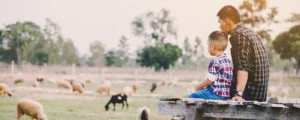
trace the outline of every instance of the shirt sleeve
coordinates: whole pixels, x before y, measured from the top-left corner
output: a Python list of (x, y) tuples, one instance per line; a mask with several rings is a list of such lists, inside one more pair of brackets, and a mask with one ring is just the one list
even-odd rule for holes
[(236, 58), (237, 62), (236, 69), (239, 70), (245, 71), (249, 71), (251, 70), (250, 65), (250, 45), (251, 47), (250, 42), (245, 36), (238, 34), (236, 34), (237, 46), (237, 54)]
[(219, 69), (219, 65), (217, 61), (218, 60), (213, 59), (215, 60), (212, 60), (209, 64), (208, 68), (207, 79), (213, 82), (214, 81), (217, 79), (217, 73)]

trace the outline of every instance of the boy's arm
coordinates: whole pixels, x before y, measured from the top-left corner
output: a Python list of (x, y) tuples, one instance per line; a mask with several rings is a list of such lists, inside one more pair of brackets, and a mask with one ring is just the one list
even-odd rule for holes
[(213, 82), (208, 79), (206, 79), (206, 80), (202, 82), (196, 86), (195, 90), (198, 91), (203, 89), (209, 85), (212, 84), (212, 83)]

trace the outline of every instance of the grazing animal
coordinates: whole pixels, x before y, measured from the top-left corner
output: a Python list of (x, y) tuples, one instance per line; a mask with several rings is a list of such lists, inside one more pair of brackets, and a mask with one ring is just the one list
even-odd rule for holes
[(124, 108), (124, 104), (125, 102), (128, 110), (128, 105), (127, 98), (128, 98), (126, 94), (122, 93), (118, 93), (120, 94), (112, 95), (112, 96), (110, 100), (105, 106), (105, 110), (108, 111), (109, 109), (109, 104), (112, 103), (114, 108), (113, 107), (113, 111), (115, 111), (115, 107), (116, 103), (121, 103), (122, 105), (122, 110)]
[(162, 86), (166, 86), (167, 85), (167, 81), (166, 80), (162, 80), (160, 85)]
[(136, 93), (138, 88), (138, 84), (136, 83), (135, 82), (132, 86), (134, 94), (135, 93)]
[(43, 83), (44, 82), (44, 78), (42, 77), (38, 77), (37, 76), (36, 81)]
[(25, 80), (21, 78), (17, 79), (15, 79), (14, 82), (14, 84), (24, 83)]
[(273, 86), (269, 86), (268, 93), (268, 97), (269, 97), (272, 98), (270, 97), (275, 97), (276, 89), (277, 88)]
[(36, 119), (39, 120), (48, 120), (48, 119), (45, 113), (44, 112), (43, 107), (39, 102), (29, 99), (26, 98), (21, 100), (17, 103), (17, 120), (21, 120), (19, 119), (25, 114), (31, 117), (32, 120)]
[(141, 106), (138, 110), (139, 120), (149, 120), (150, 110), (148, 107), (144, 106), (142, 108)]
[(156, 89), (157, 85), (156, 83), (153, 83), (151, 87), (151, 91), (150, 89), (151, 93), (154, 93), (152, 92)]
[(33, 81), (32, 87), (33, 86), (34, 87), (38, 87), (39, 85), (38, 81)]
[(71, 89), (72, 88), (71, 84), (67, 81), (63, 80), (58, 80), (57, 82), (58, 88), (62, 88)]
[(9, 89), (8, 85), (4, 83), (0, 83), (0, 96), (1, 96), (6, 94), (11, 97), (10, 89)]
[(127, 96), (131, 96), (133, 92), (133, 88), (129, 86), (126, 86), (126, 88), (125, 86), (123, 90), (124, 92)]
[(100, 85), (99, 86), (96, 92), (97, 93), (102, 94), (103, 93), (107, 93), (105, 94), (110, 95), (111, 84), (109, 83), (105, 83)]
[(82, 94), (84, 92), (83, 89), (84, 87), (83, 83), (78, 82), (74, 81), (71, 81), (72, 89), (73, 92), (77, 92), (76, 91), (80, 93), (78, 94)]

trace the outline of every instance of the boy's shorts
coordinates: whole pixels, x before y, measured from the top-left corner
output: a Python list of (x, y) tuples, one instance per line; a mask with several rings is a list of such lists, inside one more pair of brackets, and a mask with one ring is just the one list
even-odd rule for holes
[(225, 100), (228, 98), (220, 96), (215, 94), (212, 90), (211, 86), (208, 86), (208, 87), (202, 90), (191, 93), (188, 97), (189, 98), (197, 98), (208, 99), (221, 100)]

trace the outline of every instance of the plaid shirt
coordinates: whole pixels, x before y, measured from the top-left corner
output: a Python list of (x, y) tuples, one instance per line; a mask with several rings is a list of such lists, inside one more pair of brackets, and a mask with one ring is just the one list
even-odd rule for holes
[[(238, 70), (247, 71), (248, 73), (248, 80), (244, 91), (246, 91), (248, 95), (247, 96), (247, 100), (264, 101), (266, 101), (267, 96), (267, 92), (269, 77), (269, 63), (267, 54), (261, 39), (257, 33), (250, 29), (245, 27), (243, 24), (239, 24), (232, 34), (230, 38), (230, 42), (232, 46), (231, 50), (233, 65), (234, 66), (233, 73), (233, 84), (236, 84), (237, 72)], [(235, 85), (234, 88), (236, 87)]]
[(230, 90), (231, 82), (233, 75), (232, 70), (232, 66), (230, 61), (227, 57), (225, 53), (224, 54), (216, 56), (210, 63), (208, 69), (208, 73), (207, 78), (211, 81), (212, 81), (211, 87), (213, 92), (220, 96), (225, 97), (229, 97), (230, 95)]

